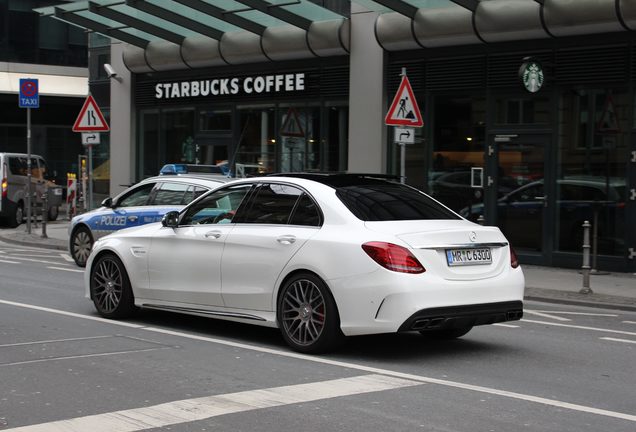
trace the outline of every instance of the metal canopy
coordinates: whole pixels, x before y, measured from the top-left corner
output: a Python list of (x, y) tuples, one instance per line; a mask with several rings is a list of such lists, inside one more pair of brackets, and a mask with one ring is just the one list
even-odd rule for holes
[(319, 21), (327, 21), (345, 18), (338, 14), (320, 6), (313, 2), (308, 0), (236, 0), (249, 7), (262, 12), (294, 26), (308, 30), (312, 23)]
[(69, 11), (66, 11), (58, 7), (54, 7), (50, 15), (56, 18), (80, 27), (92, 30), (105, 36), (114, 38), (138, 47), (144, 50), (151, 41), (119, 29), (110, 27), (106, 25)]
[(126, 0), (126, 4), (131, 7), (163, 19), (174, 23), (188, 29), (216, 40), (220, 40), (224, 33), (224, 32), (198, 21), (196, 21), (186, 16), (178, 14), (172, 11), (158, 5), (145, 0)]
[(241, 28), (256, 34), (262, 35), (267, 27), (257, 22), (248, 19), (235, 13), (238, 12), (245, 12), (241, 10), (226, 10), (209, 3), (202, 0), (173, 0), (176, 2), (205, 14), (227, 22)]
[(138, 29), (162, 39), (169, 41), (178, 45), (182, 44), (186, 36), (169, 31), (165, 28), (155, 25), (147, 21), (140, 19), (106, 6), (99, 5), (92, 1), (89, 1), (88, 4), (90, 12), (123, 24), (128, 27), (134, 28)]

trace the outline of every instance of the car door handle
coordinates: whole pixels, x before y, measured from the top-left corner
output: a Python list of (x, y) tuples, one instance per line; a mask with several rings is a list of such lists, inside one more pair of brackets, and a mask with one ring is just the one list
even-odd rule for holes
[(296, 237), (292, 235), (284, 235), (279, 237), (278, 236), (277, 240), (280, 244), (287, 245), (292, 244), (296, 241)]
[(204, 234), (205, 237), (208, 238), (213, 238), (217, 239), (221, 237), (222, 233), (223, 232), (216, 230), (212, 230), (214, 231), (209, 231)]

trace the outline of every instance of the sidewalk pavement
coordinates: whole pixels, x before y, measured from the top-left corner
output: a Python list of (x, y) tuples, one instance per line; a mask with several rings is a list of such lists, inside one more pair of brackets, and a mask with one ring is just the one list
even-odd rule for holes
[[(615, 309), (631, 311), (636, 311), (636, 274), (628, 273), (614, 273), (602, 275), (592, 275), (590, 284), (593, 294), (581, 294), (582, 282), (582, 276), (579, 270), (537, 266), (522, 264), (526, 282), (525, 299), (531, 300)], [(0, 241), (21, 245), (34, 246), (64, 251), (68, 251), (68, 220), (58, 220), (47, 224), (47, 238), (42, 238), (42, 224), (32, 225), (32, 233), (27, 235), (25, 223), (14, 229), (0, 228)]]

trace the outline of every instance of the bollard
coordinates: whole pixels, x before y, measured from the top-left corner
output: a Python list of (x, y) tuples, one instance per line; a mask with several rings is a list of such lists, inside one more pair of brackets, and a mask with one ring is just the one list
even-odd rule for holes
[(583, 282), (583, 287), (579, 292), (582, 294), (591, 294), (592, 292), (590, 285), (590, 230), (591, 224), (587, 220), (582, 224), (583, 230), (583, 262), (582, 266)]
[(48, 187), (45, 187), (45, 191), (42, 198), (43, 198), (42, 211), (42, 233), (41, 238), (45, 239), (48, 238), (47, 233), (48, 210)]
[(485, 219), (483, 215), (480, 215), (477, 220), (477, 223), (483, 226), (485, 222)]

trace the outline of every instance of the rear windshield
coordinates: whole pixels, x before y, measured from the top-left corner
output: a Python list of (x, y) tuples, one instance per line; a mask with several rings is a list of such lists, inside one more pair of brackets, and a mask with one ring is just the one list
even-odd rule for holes
[(383, 182), (374, 182), (368, 184), (350, 185), (339, 187), (335, 191), (339, 198), (356, 217), (364, 221), (423, 220), (421, 219), (434, 220), (462, 219), (457, 215), (445, 208), (428, 196), (417, 190), (397, 183)]

